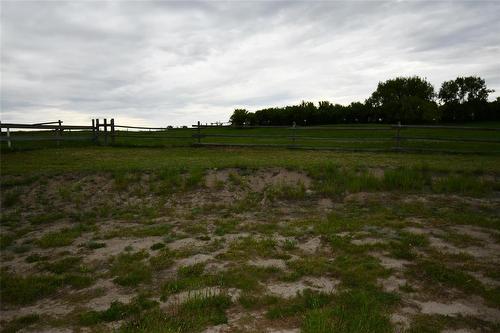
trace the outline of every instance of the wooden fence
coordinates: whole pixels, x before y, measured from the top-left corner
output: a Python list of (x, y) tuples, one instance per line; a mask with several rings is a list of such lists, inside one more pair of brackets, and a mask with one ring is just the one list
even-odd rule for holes
[[(50, 122), (30, 124), (0, 123), (0, 142), (7, 142), (8, 148), (12, 148), (14, 141), (56, 141), (58, 146), (63, 141), (88, 141), (94, 144), (115, 145), (120, 138), (159, 140), (185, 140), (183, 145), (204, 146), (279, 147), (298, 149), (313, 149), (359, 151), (427, 151), (457, 153), (500, 153), (500, 128), (459, 126), (401, 125), (369, 126), (295, 126), (250, 126), (240, 127), (204, 125), (199, 122), (191, 127), (184, 126), (180, 128), (166, 127), (149, 127), (117, 125), (113, 119), (108, 120), (104, 119), (92, 119), (91, 125), (85, 126), (64, 125), (61, 120)], [(463, 151), (459, 149), (443, 149), (429, 147), (435, 143), (447, 143), (488, 144), (493, 148), (485, 151), (478, 148), (471, 151)], [(487, 137), (454, 136), (448, 137), (440, 135), (415, 135), (415, 131), (411, 134), (411, 130), (424, 130), (428, 133), (438, 133), (443, 130), (458, 131), (462, 134), (470, 131), (494, 134)], [(30, 135), (28, 131), (21, 135), (11, 136), (11, 129), (51, 131), (54, 135)], [(353, 132), (359, 136), (352, 137), (338, 136), (339, 132)], [(428, 145), (423, 147), (409, 146), (408, 143), (424, 142)], [(365, 147), (363, 143), (378, 144), (383, 147)], [(67, 135), (63, 133), (77, 131), (79, 135)], [(376, 132), (387, 132), (382, 136), (372, 136)], [(248, 134), (249, 130), (256, 130), (262, 132), (252, 134)], [(253, 142), (264, 139), (268, 142)], [(329, 133), (320, 137), (318, 133)], [(364, 136), (360, 133), (372, 133)], [(354, 145), (345, 146), (350, 143)]]
[[(201, 126), (199, 122), (193, 126), (198, 132), (192, 136), (197, 138), (196, 146), (253, 146), (284, 147), (294, 149), (361, 151), (412, 151), (458, 153), (491, 153), (496, 154), (500, 153), (500, 128), (460, 126), (411, 125), (404, 125), (400, 124), (374, 127), (370, 126), (363, 127), (359, 126), (296, 126), (294, 122), (293, 126), (252, 126), (240, 127), (240, 129), (287, 129), (291, 134), (283, 135), (272, 134), (268, 135), (228, 134), (217, 134), (203, 133), (202, 130), (211, 126)], [(409, 142), (446, 143), (459, 143), (492, 144), (497, 145), (496, 150), (482, 151), (478, 149), (471, 151), (466, 151), (453, 149), (425, 148), (402, 146)], [(459, 131), (494, 132), (494, 138), (454, 137), (425, 136), (405, 135), (406, 130), (415, 130), (440, 131), (444, 130)], [(386, 137), (352, 137), (320, 136), (308, 135), (309, 132), (326, 131), (333, 133), (348, 131), (372, 132), (377, 131), (392, 133)], [(305, 145), (304, 142), (318, 142), (327, 141), (333, 143), (371, 143), (382, 142), (391, 144), (392, 146), (383, 148), (349, 147)], [(211, 138), (223, 138), (234, 139), (238, 138), (253, 139), (267, 138), (272, 139), (287, 139), (288, 143), (275, 144), (271, 143), (263, 144), (257, 143), (205, 142)]]

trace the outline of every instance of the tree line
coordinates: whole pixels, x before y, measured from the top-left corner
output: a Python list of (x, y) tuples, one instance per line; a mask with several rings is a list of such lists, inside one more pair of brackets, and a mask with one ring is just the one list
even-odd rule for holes
[(314, 125), (344, 123), (402, 123), (409, 124), (500, 120), (500, 96), (494, 102), (488, 102), (488, 96), (495, 90), (488, 89), (484, 79), (476, 76), (460, 77), (453, 80), (443, 82), (437, 93), (432, 84), (425, 79), (417, 76), (411, 77), (399, 77), (378, 83), (377, 89), (363, 102), (353, 102), (346, 106), (325, 101), (320, 101), (317, 106), (312, 102), (304, 101), (298, 105), (268, 108), (250, 112), (245, 109), (235, 109), (230, 119), (231, 124), (238, 126), (269, 126), (290, 125), (294, 122), (298, 125)]

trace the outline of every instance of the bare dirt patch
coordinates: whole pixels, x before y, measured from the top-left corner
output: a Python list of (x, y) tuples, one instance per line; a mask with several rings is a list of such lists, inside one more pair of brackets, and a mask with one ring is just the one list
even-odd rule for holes
[(320, 237), (316, 237), (311, 239), (310, 239), (304, 243), (302, 243), (298, 244), (298, 246), (304, 253), (309, 254), (313, 254), (320, 250), (321, 246), (321, 239)]
[(263, 259), (259, 258), (257, 259), (251, 260), (247, 262), (250, 266), (251, 265), (264, 268), (274, 267), (284, 270), (288, 269), (285, 261), (281, 259)]
[(432, 301), (416, 301), (416, 303), (420, 308), (420, 312), (424, 314), (436, 314), (448, 316), (456, 316), (460, 315), (465, 316), (472, 316), (491, 322), (500, 322), (500, 310), (494, 309), (477, 302), (473, 303), (469, 300), (457, 300), (447, 303)]
[(406, 265), (410, 264), (410, 261), (390, 257), (387, 253), (372, 252), (369, 254), (380, 260), (380, 263), (384, 268), (398, 270), (403, 270)]
[(307, 289), (319, 291), (327, 293), (334, 293), (339, 282), (339, 281), (331, 279), (324, 277), (306, 277), (296, 282), (284, 282), (274, 283), (267, 285), (267, 288), (270, 293), (284, 298), (291, 298), (302, 292)]
[(113, 256), (115, 256), (124, 251), (129, 247), (136, 251), (145, 250), (149, 251), (150, 247), (154, 244), (162, 241), (162, 237), (145, 237), (143, 238), (115, 238), (107, 240), (101, 241), (107, 245), (104, 247), (93, 250), (94, 251), (83, 258), (85, 262), (99, 261), (106, 260)]
[(105, 294), (101, 296), (92, 299), (85, 303), (85, 307), (97, 311), (102, 311), (106, 309), (110, 306), (112, 302), (117, 301), (124, 303), (128, 303), (134, 296), (136, 296), (134, 292), (127, 291), (127, 290), (118, 286), (111, 280), (101, 280), (96, 282), (95, 285), (104, 290)]

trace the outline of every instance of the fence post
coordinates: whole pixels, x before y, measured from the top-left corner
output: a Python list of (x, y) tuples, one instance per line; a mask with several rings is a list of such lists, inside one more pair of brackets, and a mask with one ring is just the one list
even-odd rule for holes
[(400, 135), (401, 123), (399, 120), (397, 125), (396, 142), (396, 148), (399, 152), (401, 148), (401, 147), (400, 143), (401, 139)]
[(292, 146), (295, 146), (296, 142), (296, 122), (294, 121), (292, 125)]
[(108, 144), (108, 140), (107, 123), (107, 118), (104, 118), (104, 142), (107, 147)]
[(12, 144), (10, 138), (10, 129), (8, 126), (6, 130), (8, 141), (7, 140), (8, 144), (8, 148), (10, 149), (12, 148)]
[(115, 142), (115, 129), (114, 118), (112, 118), (110, 122), (111, 122), (111, 143), (114, 144)]
[(201, 128), (200, 121), (198, 121), (197, 126), (197, 130), (198, 144), (201, 144)]
[(59, 138), (60, 139), (62, 135), (61, 120), (58, 120), (58, 129), (56, 130), (56, 134), (58, 137), (57, 142), (57, 146), (60, 146), (60, 142)]
[(95, 144), (96, 138), (95, 123), (95, 119), (92, 119), (92, 137)]
[(97, 144), (99, 144), (99, 135), (100, 127), (99, 120), (97, 117), (96, 122), (95, 131), (96, 129), (95, 135), (95, 139)]

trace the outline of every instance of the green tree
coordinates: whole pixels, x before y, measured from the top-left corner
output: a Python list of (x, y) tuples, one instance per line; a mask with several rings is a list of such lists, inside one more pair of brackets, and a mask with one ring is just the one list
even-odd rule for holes
[(433, 102), (435, 95), (433, 86), (428, 81), (417, 76), (412, 77), (399, 77), (382, 82), (379, 82), (376, 91), (372, 93), (371, 97), (367, 99), (366, 104), (373, 108), (375, 113), (385, 122), (392, 122), (401, 121), (407, 123), (424, 121), (422, 109), (425, 104), (426, 112), (436, 112), (435, 116), (430, 118), (437, 118), (437, 106)]
[(249, 112), (245, 109), (235, 109), (231, 117), (230, 116), (230, 121), (233, 126), (244, 126), (247, 121), (249, 117)]
[(458, 77), (454, 80), (446, 81), (442, 83), (438, 96), (443, 104), (443, 108), (445, 120), (452, 121), (458, 121), (473, 120), (483, 118), (491, 118), (488, 114), (488, 95), (495, 91), (487, 88), (485, 80), (480, 77), (474, 76)]
[(453, 103), (463, 104), (469, 102), (486, 102), (490, 93), (494, 92), (494, 90), (488, 89), (486, 85), (485, 80), (480, 77), (472, 76), (466, 77), (459, 77), (454, 80), (443, 82), (440, 90), (438, 96), (441, 101), (446, 104)]

